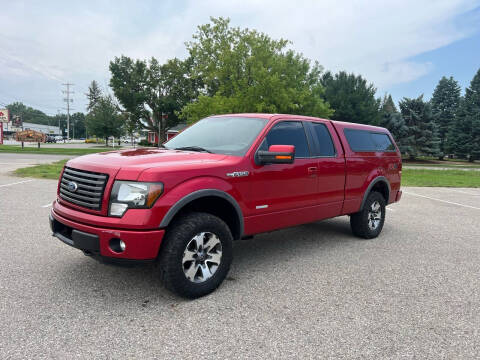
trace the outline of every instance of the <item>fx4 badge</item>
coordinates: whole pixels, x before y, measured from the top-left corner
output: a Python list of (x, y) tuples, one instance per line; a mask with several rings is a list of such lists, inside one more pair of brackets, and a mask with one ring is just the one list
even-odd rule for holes
[(244, 177), (249, 175), (249, 171), (235, 171), (237, 172), (227, 173), (226, 176), (229, 177)]

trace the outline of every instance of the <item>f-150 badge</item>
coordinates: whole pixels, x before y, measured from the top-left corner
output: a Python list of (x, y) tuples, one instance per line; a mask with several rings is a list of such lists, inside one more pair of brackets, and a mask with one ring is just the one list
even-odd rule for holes
[(244, 177), (249, 175), (249, 171), (235, 171), (237, 172), (227, 173), (226, 176), (229, 177)]

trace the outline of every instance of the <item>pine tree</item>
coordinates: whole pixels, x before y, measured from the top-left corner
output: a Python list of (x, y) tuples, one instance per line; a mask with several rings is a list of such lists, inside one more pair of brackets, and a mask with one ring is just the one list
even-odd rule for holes
[(479, 69), (466, 90), (464, 98), (461, 100), (459, 108), (453, 127), (451, 127), (448, 137), (447, 147), (448, 151), (453, 152), (457, 157), (464, 158), (468, 158), (471, 162), (480, 158), (480, 69)]
[(101, 98), (102, 94), (97, 82), (93, 80), (90, 85), (88, 91), (86, 95), (88, 100), (87, 111), (90, 112), (98, 102)]
[(438, 134), (440, 141), (440, 159), (442, 160), (447, 148), (447, 136), (450, 129), (458, 112), (461, 95), (460, 94), (460, 87), (457, 81), (450, 77), (448, 80), (446, 77), (442, 77), (435, 89), (431, 101), (432, 110), (437, 126), (438, 124)]
[(465, 101), (467, 116), (468, 121), (471, 123), (471, 131), (469, 139), (471, 148), (469, 160), (472, 161), (480, 159), (480, 68), (474, 77), (471, 82), (470, 87), (466, 89)]
[(423, 95), (422, 95), (415, 99), (404, 98), (399, 104), (402, 116), (408, 129), (407, 134), (407, 138), (406, 151), (412, 159), (420, 155), (426, 155), (437, 156), (439, 153), (439, 143), (437, 127), (435, 123), (430, 104), (423, 101)]
[(380, 116), (378, 125), (387, 128), (393, 136), (396, 143), (402, 153), (407, 152), (409, 140), (408, 135), (408, 129), (402, 116), (398, 111), (392, 98), (390, 95), (385, 94), (380, 103)]
[(408, 152), (409, 147), (408, 146), (410, 140), (408, 132), (408, 128), (402, 116), (399, 112), (386, 112), (382, 114), (380, 119), (379, 126), (387, 128), (389, 130), (393, 137), (402, 154)]
[(393, 100), (391, 95), (389, 93), (388, 97), (386, 93), (380, 103), (380, 110), (382, 114), (389, 113), (397, 113), (398, 111)]

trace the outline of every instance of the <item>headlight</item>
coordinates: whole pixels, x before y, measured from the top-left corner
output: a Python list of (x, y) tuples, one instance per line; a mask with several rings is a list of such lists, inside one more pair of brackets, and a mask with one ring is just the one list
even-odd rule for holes
[(151, 208), (163, 191), (163, 183), (132, 182), (128, 181), (115, 181), (110, 197), (109, 216), (121, 217), (127, 209), (138, 208)]

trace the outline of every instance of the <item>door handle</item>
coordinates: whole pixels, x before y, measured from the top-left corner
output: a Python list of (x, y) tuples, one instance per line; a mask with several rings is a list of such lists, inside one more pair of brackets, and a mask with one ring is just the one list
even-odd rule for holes
[(317, 167), (309, 167), (308, 170), (308, 174), (311, 175), (316, 175), (317, 169)]

